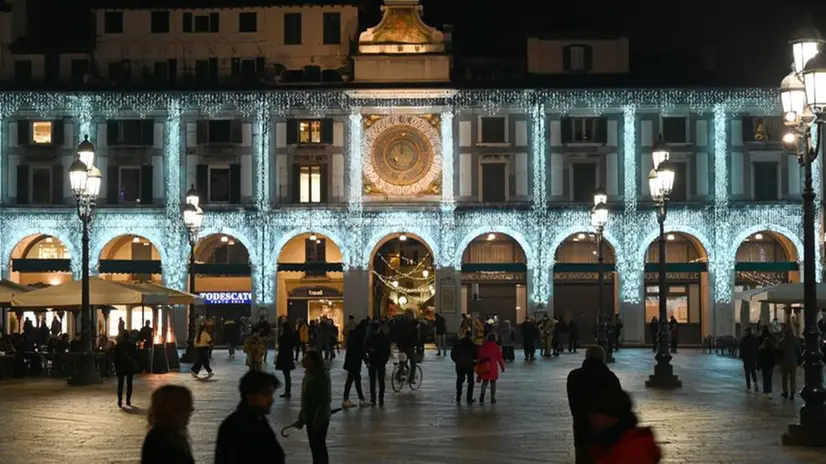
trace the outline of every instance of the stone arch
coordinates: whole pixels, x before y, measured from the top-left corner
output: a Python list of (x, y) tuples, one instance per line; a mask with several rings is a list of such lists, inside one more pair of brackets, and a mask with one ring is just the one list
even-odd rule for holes
[(771, 224), (762, 224), (753, 226), (743, 229), (736, 234), (733, 241), (730, 245), (729, 252), (729, 260), (733, 264), (736, 259), (737, 250), (747, 237), (759, 232), (771, 232), (780, 236), (790, 242), (794, 248), (795, 261), (802, 262), (803, 256), (803, 247), (802, 240), (794, 233), (789, 229), (784, 227)]
[[(664, 230), (665, 234), (672, 233), (679, 233), (684, 235), (696, 245), (699, 245), (699, 250), (704, 254), (709, 263), (713, 262), (712, 249), (712, 241), (699, 230), (690, 226), (678, 225), (670, 225), (666, 223)], [(659, 236), (659, 230), (656, 229), (643, 236), (635, 257), (635, 262), (644, 267), (647, 252), (649, 247)]]
[(466, 249), (473, 240), (487, 233), (494, 233), (506, 235), (516, 241), (520, 246), (525, 254), (528, 267), (532, 267), (535, 261), (534, 252), (527, 239), (523, 233), (515, 229), (505, 226), (482, 226), (474, 229), (468, 232), (457, 246), (454, 261), (454, 269), (461, 269), (463, 256)]
[(310, 229), (308, 228), (296, 228), (284, 233), (274, 246), (272, 255), (277, 263), (282, 252), (287, 244), (294, 239), (302, 235), (312, 233), (316, 233), (324, 236), (331, 240), (336, 247), (338, 247), (342, 254), (342, 260), (346, 268), (349, 261), (349, 251), (340, 235), (330, 229), (323, 227)]
[(399, 235), (404, 234), (414, 238), (427, 247), (431, 252), (434, 263), (439, 263), (440, 251), (438, 247), (438, 241), (428, 233), (426, 229), (419, 227), (407, 227), (389, 226), (378, 229), (370, 237), (364, 249), (364, 255), (362, 255), (361, 266), (365, 269), (369, 269), (373, 257), (380, 246)]
[(221, 226), (219, 227), (212, 227), (206, 228), (199, 232), (196, 243), (196, 248), (201, 241), (213, 235), (226, 235), (231, 237), (241, 243), (246, 249), (248, 253), (250, 263), (256, 262), (258, 250), (252, 246), (253, 242), (247, 235), (236, 229), (228, 227)]
[[(573, 225), (556, 232), (552, 240), (551, 245), (548, 249), (548, 264), (551, 265), (554, 263), (557, 251), (567, 238), (577, 233), (589, 233), (593, 232), (589, 226)], [(613, 250), (617, 264), (623, 260), (621, 258), (623, 251), (620, 246), (621, 242), (615, 237), (610, 229), (606, 228), (603, 233), (604, 241)]]
[(11, 260), (14, 259), (13, 255), (14, 251), (21, 242), (31, 237), (42, 236), (49, 236), (53, 237), (59, 241), (66, 247), (73, 262), (80, 260), (80, 253), (75, 247), (70, 234), (56, 229), (42, 228), (23, 228), (25, 229), (12, 228), (10, 235), (6, 237), (7, 241), (3, 253), (3, 265), (4, 273), (3, 277), (7, 278), (11, 268)]
[(129, 235), (140, 237), (148, 241), (158, 252), (162, 265), (171, 262), (168, 258), (167, 252), (163, 245), (164, 244), (163, 235), (164, 229), (159, 227), (152, 229), (145, 229), (138, 231), (125, 231), (119, 230), (105, 231), (95, 239), (94, 244), (90, 250), (90, 270), (94, 270), (98, 269), (99, 262), (103, 251), (108, 244), (122, 236)]

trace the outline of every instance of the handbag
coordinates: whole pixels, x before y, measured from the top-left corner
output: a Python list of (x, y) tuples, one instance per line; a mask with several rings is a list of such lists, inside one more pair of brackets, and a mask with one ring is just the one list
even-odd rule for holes
[(483, 375), (487, 374), (490, 370), (488, 359), (486, 359), (481, 361), (475, 365), (474, 370), (477, 375)]

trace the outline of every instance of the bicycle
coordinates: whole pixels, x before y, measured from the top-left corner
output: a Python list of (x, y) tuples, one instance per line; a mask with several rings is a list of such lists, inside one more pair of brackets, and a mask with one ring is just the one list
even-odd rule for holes
[(411, 383), (410, 372), (407, 356), (405, 353), (399, 353), (398, 358), (398, 362), (394, 363), (394, 367), (391, 376), (391, 386), (394, 392), (399, 393), (405, 384), (409, 386), (412, 391), (418, 390), (421, 385), (423, 378), (423, 372), (419, 364), (416, 365), (416, 374), (413, 379), (415, 379), (416, 383)]

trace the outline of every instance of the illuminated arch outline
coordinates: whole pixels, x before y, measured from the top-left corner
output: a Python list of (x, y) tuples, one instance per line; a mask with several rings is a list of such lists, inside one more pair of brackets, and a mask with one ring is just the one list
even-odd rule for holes
[[(589, 226), (584, 227), (580, 225), (572, 225), (555, 234), (551, 245), (548, 249), (548, 266), (552, 268), (556, 261), (555, 257), (558, 250), (563, 245), (565, 240), (575, 234), (580, 233), (594, 233), (593, 228)], [(622, 260), (620, 258), (622, 251), (620, 247), (620, 241), (615, 238), (610, 228), (606, 228), (603, 232), (604, 241), (610, 246), (614, 253), (614, 258), (617, 264)]]
[(166, 251), (162, 244), (165, 243), (162, 236), (163, 228), (155, 228), (138, 231), (107, 230), (100, 235), (93, 237), (92, 244), (90, 248), (90, 274), (96, 274), (101, 258), (101, 254), (107, 245), (118, 238), (124, 236), (138, 236), (150, 242), (158, 252), (163, 270), (163, 265), (171, 263), (168, 259)]
[[(80, 253), (74, 246), (71, 234), (55, 229), (39, 227), (22, 229), (14, 228), (10, 236), (6, 238), (6, 247), (3, 251), (4, 262), (3, 260), (4, 277), (8, 278), (8, 275), (11, 271), (11, 266), (12, 254), (17, 246), (24, 240), (30, 237), (47, 236), (53, 237), (66, 247), (69, 253), (72, 264), (72, 270), (75, 275), (75, 268), (79, 269)], [(41, 231), (46, 230), (46, 232)]]
[(461, 269), (464, 252), (473, 240), (485, 234), (490, 233), (502, 234), (508, 236), (519, 244), (526, 257), (526, 264), (529, 269), (535, 265), (535, 257), (534, 252), (524, 234), (518, 230), (505, 226), (480, 226), (468, 232), (457, 246), (454, 262), (454, 268), (458, 270)]
[(338, 248), (342, 254), (342, 260), (346, 269), (349, 259), (349, 254), (347, 248), (339, 235), (326, 227), (314, 228), (311, 230), (302, 227), (290, 230), (282, 234), (281, 238), (277, 241), (271, 251), (273, 259), (277, 263), (284, 248), (288, 243), (299, 236), (312, 233), (316, 233), (330, 239)]
[(369, 269), (371, 266), (371, 262), (376, 252), (381, 245), (390, 239), (391, 236), (402, 234), (406, 234), (415, 238), (428, 248), (432, 254), (432, 259), (434, 263), (439, 263), (439, 254), (438, 241), (433, 238), (425, 229), (418, 227), (406, 227), (388, 226), (374, 231), (369, 238), (367, 244), (364, 248), (364, 254), (362, 257), (362, 269)]
[(736, 257), (737, 251), (746, 238), (756, 233), (765, 231), (774, 233), (780, 235), (787, 240), (793, 245), (795, 253), (795, 261), (801, 263), (803, 259), (803, 247), (802, 240), (794, 233), (790, 230), (784, 227), (771, 224), (763, 224), (746, 228), (739, 231), (735, 236), (728, 253), (727, 260), (731, 261), (732, 267), (736, 262)]

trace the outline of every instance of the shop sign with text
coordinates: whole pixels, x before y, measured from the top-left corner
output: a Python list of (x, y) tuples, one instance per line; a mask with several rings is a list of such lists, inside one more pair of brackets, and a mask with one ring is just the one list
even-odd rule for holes
[(251, 304), (251, 292), (203, 292), (198, 294), (200, 298), (202, 298), (206, 304)]

